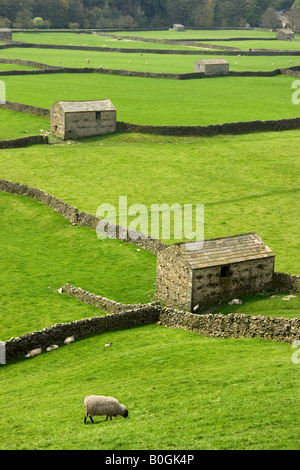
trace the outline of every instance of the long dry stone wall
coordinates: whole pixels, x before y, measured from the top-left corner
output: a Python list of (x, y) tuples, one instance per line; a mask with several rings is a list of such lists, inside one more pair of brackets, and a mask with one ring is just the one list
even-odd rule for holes
[(117, 313), (80, 320), (67, 323), (61, 323), (8, 340), (4, 342), (6, 351), (6, 363), (23, 358), (31, 350), (37, 348), (44, 350), (52, 344), (61, 345), (67, 337), (74, 336), (76, 340), (110, 331), (129, 328), (141, 325), (157, 323), (170, 328), (177, 328), (182, 329), (206, 336), (225, 338), (261, 338), (266, 340), (289, 343), (300, 339), (300, 318), (291, 319), (267, 317), (260, 315), (254, 316), (242, 314), (231, 314), (227, 315), (217, 314), (206, 314), (202, 315), (189, 313), (174, 309), (160, 307), (157, 303), (151, 303)]
[(20, 138), (0, 141), (0, 149), (16, 148), (33, 145), (42, 144), (48, 144), (48, 137), (44, 135), (37, 135), (35, 136), (28, 136)]
[(132, 132), (150, 134), (176, 136), (211, 136), (219, 134), (239, 134), (256, 132), (277, 131), (291, 130), (300, 128), (300, 118), (293, 118), (289, 119), (274, 120), (262, 121), (237, 122), (203, 126), (165, 126), (143, 125), (134, 124), (117, 121), (117, 132)]
[(35, 106), (16, 102), (7, 101), (4, 103), (0, 103), (0, 109), (4, 109), (13, 111), (25, 113), (42, 117), (49, 118), (50, 118), (50, 111), (49, 109)]
[[(138, 310), (142, 309), (146, 306), (142, 304), (125, 304), (119, 303), (115, 301), (87, 291), (79, 287), (74, 287), (69, 284), (64, 285), (60, 290), (61, 294), (66, 294), (79, 300), (85, 303), (96, 307), (106, 311), (110, 313), (119, 313), (130, 310)], [(160, 306), (159, 302), (154, 302), (146, 305), (150, 307), (157, 308)]]
[(125, 329), (139, 325), (154, 323), (158, 321), (159, 317), (158, 309), (154, 306), (146, 305), (145, 306), (135, 309), (116, 314), (111, 314), (65, 323), (56, 324), (52, 326), (8, 340), (5, 342), (6, 356), (6, 362), (23, 358), (31, 350), (37, 348), (44, 350), (51, 345), (55, 344), (58, 345), (62, 344), (67, 337), (74, 336), (76, 340), (89, 336), (99, 335), (101, 333), (114, 330)]
[[(34, 199), (50, 207), (75, 225), (85, 226), (93, 229), (97, 229), (107, 235), (108, 238), (115, 238), (141, 247), (151, 252), (156, 253), (167, 246), (166, 244), (157, 239), (151, 238), (146, 234), (137, 231), (124, 229), (124, 228), (117, 225), (114, 225), (100, 218), (85, 212), (79, 212), (77, 208), (39, 189), (31, 187), (25, 184), (16, 183), (0, 179), (0, 191), (26, 196)], [(101, 227), (99, 227), (99, 223), (101, 223)]]
[(231, 314), (227, 315), (217, 314), (208, 314), (200, 315), (189, 313), (182, 313), (181, 311), (168, 308), (161, 309), (159, 322), (168, 327), (183, 329), (204, 335), (223, 338), (250, 338), (255, 337), (273, 341), (291, 343), (296, 340), (300, 340), (300, 318), (281, 318), (267, 317), (260, 315), (254, 316), (243, 314)]

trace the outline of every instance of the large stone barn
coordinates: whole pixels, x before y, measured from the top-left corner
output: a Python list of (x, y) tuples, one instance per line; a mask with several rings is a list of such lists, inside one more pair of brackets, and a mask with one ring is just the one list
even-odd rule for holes
[(204, 243), (197, 242), (177, 243), (158, 252), (157, 261), (156, 297), (168, 305), (185, 309), (191, 311), (216, 303), (226, 301), (238, 297), (260, 292), (271, 286), (274, 272), (275, 254), (263, 242), (255, 232), (222, 238), (204, 240)]
[(196, 61), (194, 64), (194, 72), (200, 72), (210, 76), (213, 75), (224, 75), (228, 73), (229, 71), (229, 62), (224, 59), (203, 59)]
[(288, 29), (281, 29), (276, 32), (276, 39), (279, 40), (284, 40), (289, 41), (293, 39), (294, 39), (295, 34), (292, 30)]
[(111, 133), (116, 131), (116, 110), (110, 100), (94, 100), (90, 101), (57, 101), (51, 108), (50, 116), (51, 122), (51, 132), (64, 140), (80, 138)]
[(0, 41), (4, 40), (4, 41), (8, 40), (12, 40), (12, 31), (8, 28), (0, 28)]

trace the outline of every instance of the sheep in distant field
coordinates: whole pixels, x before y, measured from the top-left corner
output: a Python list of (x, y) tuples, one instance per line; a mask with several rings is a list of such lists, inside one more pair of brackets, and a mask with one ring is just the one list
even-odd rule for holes
[(105, 343), (105, 347), (109, 347), (114, 343), (111, 342), (106, 344)]
[(29, 353), (25, 356), (26, 358), (31, 357), (31, 358), (36, 356), (42, 353), (42, 349), (41, 348), (38, 348), (34, 349), (28, 352)]
[(84, 421), (85, 425), (88, 416), (93, 424), (94, 422), (92, 417), (96, 415), (99, 416), (106, 415), (106, 422), (109, 416), (112, 421), (112, 416), (116, 417), (119, 415), (124, 417), (124, 418), (128, 417), (128, 411), (126, 407), (118, 402), (118, 400), (112, 397), (100, 396), (93, 395), (85, 397), (84, 401), (85, 415)]
[(242, 300), (238, 299), (234, 299), (229, 302), (227, 303), (230, 305), (237, 305), (242, 304)]
[(58, 345), (51, 345), (45, 349), (47, 350), (45, 351), (49, 352), (58, 348)]
[(67, 337), (64, 341), (64, 344), (70, 344), (75, 341), (75, 337), (73, 336), (69, 336), (71, 337)]

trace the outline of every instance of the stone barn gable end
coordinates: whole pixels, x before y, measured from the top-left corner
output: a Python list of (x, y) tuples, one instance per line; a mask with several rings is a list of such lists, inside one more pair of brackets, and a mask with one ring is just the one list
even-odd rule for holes
[(281, 29), (276, 32), (276, 39), (279, 40), (286, 40), (288, 41), (294, 39), (295, 34), (294, 31), (293, 31), (289, 29)]
[(195, 62), (194, 65), (194, 72), (199, 72), (204, 73), (207, 75), (224, 75), (228, 74), (229, 70), (229, 62), (224, 59), (220, 58), (216, 59), (201, 59)]
[(105, 134), (115, 132), (116, 130), (116, 110), (110, 100), (92, 100), (90, 101), (59, 101), (52, 105), (50, 114), (51, 124), (51, 132), (63, 139), (73, 139)]
[(238, 296), (248, 295), (260, 292), (271, 286), (274, 272), (274, 265), (275, 255), (254, 232), (228, 237), (206, 240), (202, 243), (197, 242), (178, 243), (164, 249), (158, 253), (157, 262), (156, 297), (168, 305), (182, 308), (191, 311), (199, 304), (199, 308), (215, 303), (226, 301)]
[(7, 28), (0, 28), (0, 40), (4, 40), (4, 41), (8, 40), (12, 40), (12, 33), (11, 29)]

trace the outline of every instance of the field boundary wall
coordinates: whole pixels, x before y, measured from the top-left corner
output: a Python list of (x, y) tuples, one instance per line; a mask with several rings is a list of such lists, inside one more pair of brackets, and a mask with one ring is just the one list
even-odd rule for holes
[[(31, 187), (25, 184), (16, 183), (0, 179), (0, 191), (29, 197), (38, 201), (49, 207), (60, 214), (65, 218), (75, 225), (87, 227), (96, 230), (99, 223), (104, 221), (104, 231), (106, 234), (110, 230), (114, 233), (111, 237), (140, 247), (154, 253), (166, 247), (167, 245), (159, 240), (154, 238), (150, 238), (147, 234), (132, 230), (126, 230), (126, 234), (124, 234), (124, 228), (117, 225), (114, 225), (94, 215), (84, 212), (79, 212), (77, 208), (39, 189)], [(108, 233), (108, 239), (110, 236)]]
[[(163, 54), (195, 55), (216, 55), (221, 56), (219, 54), (231, 56), (273, 56), (277, 55), (288, 56), (300, 56), (300, 50), (260, 49), (250, 49), (247, 51), (242, 51), (236, 48), (223, 47), (219, 46), (215, 46), (216, 50), (214, 48), (207, 50), (213, 46), (208, 43), (202, 43), (203, 49), (184, 50), (164, 49), (117, 48), (90, 46), (81, 46), (59, 45), (41, 44), (17, 42), (11, 42), (0, 46), (0, 50), (10, 48), (34, 48), (75, 50), (88, 51), (113, 52), (128, 53), (140, 53)], [(201, 44), (197, 44), (199, 48)]]
[(18, 148), (27, 146), (34, 145), (48, 144), (48, 137), (44, 135), (35, 135), (33, 136), (27, 136), (15, 139), (11, 139), (5, 140), (0, 141), (0, 149)]
[[(6, 351), (6, 362), (22, 359), (30, 350), (41, 347), (43, 351), (52, 344), (62, 345), (66, 337), (74, 336), (76, 340), (110, 331), (129, 328), (142, 325), (157, 323), (166, 327), (182, 329), (206, 336), (222, 338), (260, 338), (271, 341), (290, 343), (300, 339), (300, 318), (267, 317), (262, 315), (236, 314), (194, 314), (171, 308), (163, 307), (157, 302), (134, 305), (119, 304), (109, 299), (104, 298), (67, 284), (61, 291), (89, 304), (102, 309), (106, 307), (117, 312), (70, 322), (56, 324), (43, 329), (22, 335), (4, 342)], [(284, 273), (279, 273), (287, 278), (292, 275)]]

